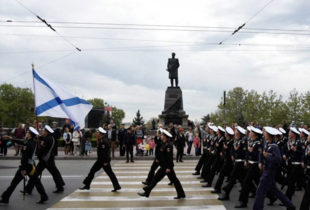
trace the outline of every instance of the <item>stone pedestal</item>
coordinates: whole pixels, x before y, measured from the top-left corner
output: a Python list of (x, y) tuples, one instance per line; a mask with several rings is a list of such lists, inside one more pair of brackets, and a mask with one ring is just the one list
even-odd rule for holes
[(163, 127), (168, 127), (169, 123), (180, 125), (184, 128), (187, 128), (188, 124), (188, 116), (185, 112), (183, 108), (183, 101), (182, 92), (180, 88), (181, 87), (168, 87), (166, 91), (165, 100), (164, 110), (163, 110), (161, 115), (159, 115), (159, 123), (163, 125), (165, 126)]

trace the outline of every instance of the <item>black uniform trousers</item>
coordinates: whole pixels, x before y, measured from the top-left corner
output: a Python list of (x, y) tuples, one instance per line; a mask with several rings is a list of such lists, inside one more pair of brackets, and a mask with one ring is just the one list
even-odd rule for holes
[(226, 192), (225, 193), (229, 195), (237, 179), (238, 179), (241, 184), (242, 185), (244, 177), (244, 162), (236, 162), (230, 175), (230, 178), (228, 184), (222, 189)]
[(161, 167), (156, 173), (150, 184), (146, 187), (143, 188), (146, 194), (149, 195), (154, 187), (156, 186), (158, 182), (159, 182), (167, 175), (171, 182), (173, 182), (177, 193), (178, 198), (179, 197), (185, 197), (185, 193), (179, 180), (176, 176), (174, 169), (172, 168), (169, 173), (166, 173), (166, 168)]
[(290, 172), (288, 172), (288, 187), (286, 192), (286, 196), (291, 200), (292, 200), (292, 196), (294, 195), (295, 191), (295, 185), (298, 179), (302, 178), (301, 177), (302, 168), (301, 165), (292, 165)]
[(129, 160), (129, 153), (131, 157), (131, 160), (133, 160), (133, 145), (131, 144), (127, 144), (125, 145), (126, 149), (126, 157), (128, 162)]
[(126, 149), (124, 144), (123, 140), (120, 140), (119, 144), (120, 142), (120, 156), (125, 156)]
[(213, 180), (217, 171), (218, 173), (221, 169), (223, 165), (223, 161), (224, 163), (223, 159), (220, 158), (222, 157), (216, 157), (214, 161), (207, 177), (208, 184), (212, 185)]
[(205, 160), (207, 161), (204, 163), (201, 175), (202, 178), (203, 176), (204, 180), (207, 180), (209, 172), (216, 157), (216, 156), (210, 153), (209, 158)]
[(55, 139), (54, 151), (54, 155), (57, 156), (58, 156), (58, 145), (59, 139)]
[[(152, 164), (152, 165), (148, 174), (148, 176), (146, 180), (146, 182), (150, 184), (155, 174), (156, 169), (159, 167), (159, 161), (157, 164), (156, 160), (157, 159), (155, 159)], [(171, 180), (169, 181), (173, 183)], [(168, 177), (170, 180), (169, 176)]]
[(239, 197), (239, 201), (244, 203), (246, 204), (248, 203), (249, 193), (250, 192), (256, 192), (256, 189), (259, 184), (260, 176), (260, 170), (258, 166), (258, 163), (253, 163), (255, 164), (249, 164), (249, 166), (247, 170), (247, 172), (243, 181), (242, 188)]
[(307, 169), (307, 172), (306, 172), (308, 180), (306, 186), (305, 192), (301, 203), (300, 210), (309, 210), (310, 208), (310, 169)]
[[(29, 164), (29, 167), (27, 167), (26, 172), (29, 177), (29, 181), (32, 181), (37, 190), (41, 197), (41, 199), (45, 199), (48, 198), (48, 197), (42, 184), (38, 176), (37, 172), (35, 172), (33, 176), (30, 176), (29, 174), (32, 170), (32, 165)], [(17, 186), (24, 178), (21, 173), (21, 169), (18, 169), (10, 185), (7, 189), (2, 195), (1, 197), (5, 200), (9, 201), (9, 199), (13, 192)]]
[(195, 172), (196, 171), (200, 173), (201, 169), (202, 168), (205, 161), (207, 157), (208, 153), (208, 152), (206, 149), (205, 151), (201, 157), (200, 158), (198, 163), (195, 168)]
[(83, 184), (84, 184), (89, 187), (94, 177), (95, 173), (101, 169), (102, 168), (109, 177), (113, 185), (114, 189), (119, 189), (121, 188), (115, 175), (113, 171), (112, 170), (110, 163), (108, 163), (105, 167), (102, 161), (99, 161), (97, 160), (92, 167), (87, 177), (84, 179)]
[(177, 162), (178, 160), (182, 160), (184, 152), (184, 145), (182, 144), (183, 145), (177, 144), (176, 146), (177, 148), (177, 153), (176, 158)]
[[(57, 189), (59, 190), (63, 190), (63, 186), (65, 185), (61, 175), (55, 164), (55, 162), (54, 158), (50, 158), (50, 159), (47, 164), (45, 161), (41, 160), (39, 162), (36, 168), (36, 172), (38, 176), (45, 170), (45, 168), (49, 171), (52, 176), (55, 183)], [(34, 187), (34, 181), (30, 179), (26, 187), (27, 191), (30, 193), (31, 193)]]
[(216, 183), (214, 189), (217, 191), (221, 191), (221, 187), (224, 181), (224, 179), (227, 175), (227, 177), (231, 175), (230, 174), (234, 166), (232, 162), (230, 161), (224, 161), (224, 163), (220, 171), (217, 182)]

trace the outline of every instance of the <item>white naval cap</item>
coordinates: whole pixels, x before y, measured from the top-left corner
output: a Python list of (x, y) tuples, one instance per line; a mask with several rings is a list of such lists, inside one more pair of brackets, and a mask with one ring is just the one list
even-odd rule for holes
[(226, 127), (226, 132), (230, 135), (234, 135), (234, 132), (231, 127)]
[(279, 135), (280, 132), (276, 129), (268, 126), (264, 127), (265, 131), (269, 134), (274, 136), (275, 135)]
[(105, 134), (106, 134), (106, 131), (101, 127), (99, 127), (98, 130), (100, 133)]
[(294, 127), (290, 127), (290, 130), (295, 133), (295, 134), (300, 135), (300, 132)]
[(33, 127), (29, 127), (29, 131), (34, 134), (37, 135), (39, 135), (38, 131), (34, 128)]
[(167, 130), (160, 128), (160, 132), (171, 138), (172, 136)]
[(252, 127), (251, 126), (247, 126), (247, 130), (250, 131), (251, 131)]
[(220, 126), (217, 127), (220, 131), (225, 132), (225, 129)]
[(279, 128), (280, 131), (284, 134), (286, 134), (286, 132), (283, 128)]
[(215, 132), (217, 132), (218, 128), (215, 126), (213, 125), (209, 127)]
[(257, 134), (263, 134), (261, 130), (254, 127), (251, 127), (251, 131), (252, 131)]
[(308, 136), (309, 134), (309, 132), (304, 128), (302, 128), (302, 132)]
[(245, 135), (245, 131), (247, 131), (240, 126), (237, 126), (237, 130), (242, 134)]
[(54, 133), (53, 129), (49, 126), (47, 125), (45, 125), (44, 129), (45, 127), (45, 131), (46, 130), (50, 133)]

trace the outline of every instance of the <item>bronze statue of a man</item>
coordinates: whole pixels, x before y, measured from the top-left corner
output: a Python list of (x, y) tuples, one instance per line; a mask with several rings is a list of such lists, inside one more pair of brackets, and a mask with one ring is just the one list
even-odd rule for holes
[(173, 87), (173, 79), (175, 79), (175, 83), (177, 88), (178, 86), (178, 71), (179, 65), (180, 67), (179, 61), (176, 57), (175, 59), (175, 54), (173, 51), (172, 56), (173, 57), (168, 59), (167, 70), (169, 73), (169, 78), (171, 82), (171, 87)]

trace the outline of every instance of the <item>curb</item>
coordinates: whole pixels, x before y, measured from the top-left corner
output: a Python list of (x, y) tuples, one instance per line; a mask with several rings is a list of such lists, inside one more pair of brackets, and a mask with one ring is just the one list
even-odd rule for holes
[[(97, 156), (87, 157), (74, 156), (62, 157), (57, 157), (56, 155), (55, 160), (97, 160)], [(134, 160), (150, 160), (150, 161), (154, 160), (155, 157), (153, 155), (152, 157), (146, 156), (141, 157), (139, 156), (134, 156)], [(22, 158), (20, 157), (16, 157), (12, 156), (10, 157), (6, 156), (6, 157), (1, 156), (0, 159), (1, 160), (19, 160)], [(183, 160), (199, 160), (200, 158), (200, 156), (196, 157), (197, 156), (185, 156), (184, 155)], [(126, 157), (114, 157), (116, 158), (111, 158), (111, 161), (116, 160), (126, 160)], [(38, 159), (36, 158), (35, 158), (36, 160)]]

